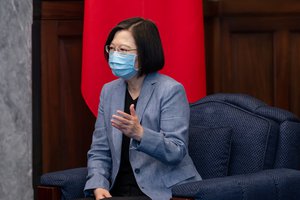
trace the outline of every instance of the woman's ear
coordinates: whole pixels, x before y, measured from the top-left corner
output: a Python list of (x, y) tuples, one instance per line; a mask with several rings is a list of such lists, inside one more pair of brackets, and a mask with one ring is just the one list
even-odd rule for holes
[(134, 64), (135, 69), (140, 70), (140, 68), (138, 62), (138, 56), (136, 56), (135, 61), (135, 66)]

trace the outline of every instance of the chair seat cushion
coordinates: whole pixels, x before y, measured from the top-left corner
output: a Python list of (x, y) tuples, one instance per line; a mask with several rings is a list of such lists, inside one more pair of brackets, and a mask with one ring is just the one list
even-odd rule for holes
[(195, 126), (191, 126), (189, 136), (189, 153), (199, 173), (202, 177), (204, 179), (227, 176), (230, 157), (231, 142), (232, 130), (230, 127), (211, 127)]
[(263, 170), (257, 173), (238, 175), (193, 182), (177, 185), (172, 188), (172, 193), (173, 197), (179, 197), (192, 198), (199, 200), (240, 200), (244, 199), (251, 200), (298, 200), (300, 195), (300, 174), (299, 170), (285, 169), (273, 169), (269, 170)]

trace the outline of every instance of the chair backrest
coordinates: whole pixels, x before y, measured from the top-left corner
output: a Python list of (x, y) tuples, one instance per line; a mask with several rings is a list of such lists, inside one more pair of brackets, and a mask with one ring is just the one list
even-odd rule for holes
[[(209, 178), (230, 175), (250, 173), (272, 168), (287, 168), (300, 169), (300, 122), (298, 118), (288, 111), (266, 105), (265, 103), (253, 97), (242, 94), (214, 94), (206, 97), (191, 105), (190, 132), (189, 152), (200, 174), (205, 178)], [(207, 152), (207, 149), (214, 149), (214, 152)], [(220, 170), (220, 162), (224, 167)], [(212, 169), (218, 167), (218, 169)]]

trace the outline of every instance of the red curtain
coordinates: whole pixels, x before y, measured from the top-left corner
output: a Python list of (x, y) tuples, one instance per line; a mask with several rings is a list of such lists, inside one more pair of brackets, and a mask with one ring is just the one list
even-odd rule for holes
[(82, 79), (81, 86), (82, 94), (88, 106), (96, 117), (99, 100), (99, 96), (102, 86), (106, 83), (116, 78), (112, 74), (109, 67), (104, 58), (103, 53), (103, 47), (110, 31), (116, 24), (125, 19), (140, 16), (155, 22), (159, 30), (163, 45), (165, 57), (165, 65), (161, 73), (168, 75), (183, 84), (186, 90), (189, 101), (194, 102), (206, 95), (205, 65), (204, 50), (204, 40), (203, 19), (202, 0), (127, 0), (85, 0), (84, 21), (83, 44)]

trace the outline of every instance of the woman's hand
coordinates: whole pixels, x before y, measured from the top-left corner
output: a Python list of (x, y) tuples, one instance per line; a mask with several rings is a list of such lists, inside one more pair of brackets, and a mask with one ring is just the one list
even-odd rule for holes
[(118, 110), (117, 113), (119, 115), (112, 115), (112, 119), (111, 122), (112, 126), (118, 129), (128, 137), (132, 138), (140, 142), (143, 135), (143, 128), (139, 122), (138, 116), (137, 116), (134, 108), (134, 104), (131, 104), (130, 107), (130, 115), (122, 111)]
[(112, 197), (108, 190), (102, 188), (98, 188), (94, 190), (94, 192), (95, 200), (99, 200), (100, 199)]

